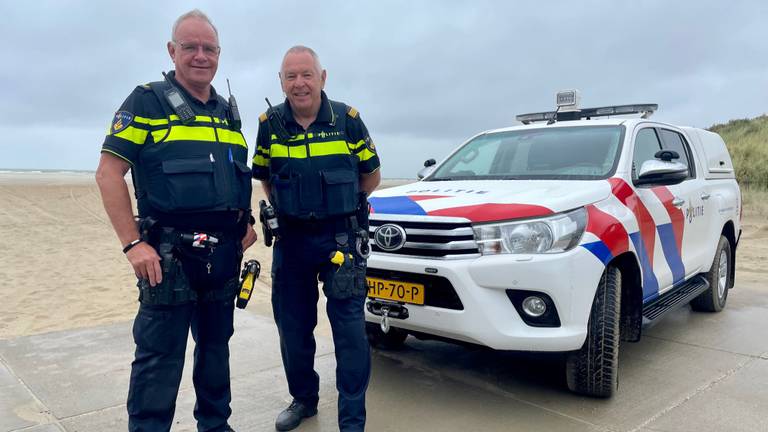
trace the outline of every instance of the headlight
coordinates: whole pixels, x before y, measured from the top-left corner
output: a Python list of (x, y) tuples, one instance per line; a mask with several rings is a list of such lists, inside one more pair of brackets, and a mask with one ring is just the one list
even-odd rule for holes
[(587, 215), (585, 208), (581, 208), (546, 218), (533, 220), (477, 225), (473, 227), (475, 237), (482, 255), (487, 255), (508, 253), (513, 254), (532, 254), (557, 253), (569, 250), (578, 245), (586, 227)]

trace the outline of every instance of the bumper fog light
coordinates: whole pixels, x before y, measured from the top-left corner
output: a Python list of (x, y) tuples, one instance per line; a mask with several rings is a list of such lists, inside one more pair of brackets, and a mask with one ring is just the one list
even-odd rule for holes
[(532, 317), (540, 317), (545, 313), (547, 309), (546, 302), (542, 298), (535, 296), (529, 296), (524, 299), (522, 303), (522, 308), (525, 313)]

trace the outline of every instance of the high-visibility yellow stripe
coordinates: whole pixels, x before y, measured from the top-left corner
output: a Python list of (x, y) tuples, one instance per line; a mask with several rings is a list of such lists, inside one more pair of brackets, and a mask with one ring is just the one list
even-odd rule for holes
[(119, 137), (140, 145), (145, 143), (149, 131), (129, 126), (127, 128), (119, 132), (114, 134), (114, 136)]
[(310, 155), (313, 156), (342, 155), (346, 155), (351, 154), (346, 142), (340, 140), (338, 141), (333, 141), (314, 143), (310, 143)]
[(270, 147), (270, 157), (273, 158), (307, 158), (307, 152), (305, 146), (288, 146), (281, 144), (272, 144)]
[[(345, 141), (328, 141), (330, 142), (309, 143), (309, 154), (313, 157), (319, 156), (340, 155), (349, 155), (350, 151)], [(274, 143), (270, 145), (270, 158), (308, 158), (306, 146), (288, 146), (281, 144)]]
[(171, 127), (170, 132), (165, 140), (167, 142), (183, 140), (216, 142), (216, 137), (213, 127), (191, 126), (187, 126), (179, 125)]
[(355, 150), (365, 145), (365, 141), (363, 140), (361, 140), (356, 143), (354, 143), (348, 142), (349, 148), (354, 151)]
[[(213, 122), (218, 123), (222, 123), (227, 124), (228, 122), (224, 119), (220, 119), (216, 117), (198, 115), (196, 116), (195, 117), (195, 121), (198, 122), (204, 122), (211, 123)], [(169, 117), (171, 121), (180, 121), (180, 119), (177, 114), (173, 114)]]
[(376, 154), (368, 149), (369, 148), (365, 148), (364, 150), (358, 153), (357, 154), (358, 157), (361, 163), (368, 160), (376, 156)]
[[(289, 138), (288, 142), (293, 142), (302, 140), (307, 139), (311, 139), (315, 137), (315, 133), (309, 133), (307, 134), (299, 134), (290, 138)], [(273, 134), (271, 134), (270, 139), (272, 140), (276, 140), (278, 139), (277, 135)]]
[(136, 116), (135, 116), (133, 120), (133, 121), (137, 123), (146, 124), (151, 126), (162, 125), (168, 124), (168, 119), (166, 118), (157, 119), (153, 119)]
[(258, 166), (265, 167), (269, 166), (269, 159), (264, 157), (260, 155), (256, 155), (252, 160), (254, 166)]
[(240, 132), (232, 131), (225, 129), (221, 129), (217, 128), (216, 131), (218, 133), (219, 141), (223, 143), (233, 144), (242, 146), (247, 148), (247, 145), (243, 136)]
[(154, 142), (158, 142), (162, 140), (166, 135), (168, 131), (168, 129), (159, 129), (161, 130), (152, 131), (151, 134), (153, 138)]

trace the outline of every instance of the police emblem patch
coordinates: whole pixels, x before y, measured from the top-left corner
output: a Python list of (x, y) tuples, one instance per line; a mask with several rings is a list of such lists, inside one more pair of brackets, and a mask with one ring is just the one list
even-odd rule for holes
[(116, 112), (112, 123), (110, 129), (110, 133), (113, 134), (117, 133), (127, 128), (133, 120), (134, 116), (132, 113), (125, 111)]
[(371, 136), (366, 136), (365, 140), (364, 140), (366, 148), (370, 151), (374, 153), (376, 153), (376, 150), (375, 145), (370, 137)]

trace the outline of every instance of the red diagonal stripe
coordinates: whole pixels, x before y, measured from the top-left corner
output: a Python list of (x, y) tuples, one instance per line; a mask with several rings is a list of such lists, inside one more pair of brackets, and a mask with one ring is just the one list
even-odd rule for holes
[(498, 221), (508, 219), (516, 219), (545, 216), (553, 214), (551, 210), (542, 206), (522, 204), (510, 204), (488, 203), (483, 204), (434, 210), (427, 213), (430, 215), (439, 216), (463, 217), (475, 222), (481, 222)]
[(588, 216), (587, 231), (597, 236), (608, 248), (613, 256), (615, 257), (628, 250), (629, 237), (627, 231), (617, 219), (592, 205), (587, 205)]
[(664, 186), (652, 188), (653, 191), (663, 204), (670, 217), (675, 237), (676, 244), (678, 251), (682, 257), (682, 243), (684, 228), (684, 217), (683, 212), (672, 204), (674, 197), (670, 190)]
[(433, 199), (451, 197), (453, 196), (430, 195), (408, 195), (409, 198), (414, 201), (419, 201)]
[(623, 180), (619, 178), (612, 178), (608, 180), (612, 186), (612, 193), (628, 208), (632, 211), (636, 218), (638, 223), (642, 239), (646, 249), (651, 267), (653, 267), (654, 259), (655, 242), (656, 228), (655, 223), (650, 213), (631, 187)]

